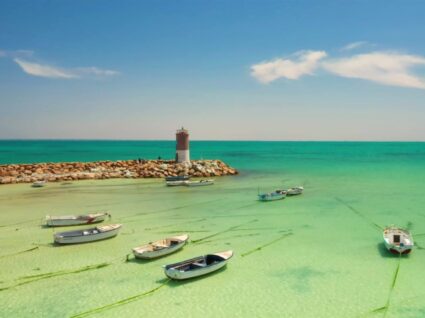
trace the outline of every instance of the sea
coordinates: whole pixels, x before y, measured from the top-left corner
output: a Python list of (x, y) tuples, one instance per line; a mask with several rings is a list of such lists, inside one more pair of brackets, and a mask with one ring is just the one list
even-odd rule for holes
[[(33, 188), (28, 184), (0, 185), (0, 317), (318, 317), (425, 317), (425, 143), (403, 142), (315, 142), (191, 141), (191, 159), (220, 159), (240, 171), (238, 176), (216, 177), (214, 185), (203, 187), (166, 187), (162, 179), (128, 179), (88, 180), (69, 183), (50, 183), (42, 188)], [(0, 140), (0, 164), (47, 162), (174, 158), (175, 141), (64, 141)], [(123, 225), (118, 237), (98, 242), (67, 246), (54, 246), (53, 233), (85, 227), (47, 228), (43, 225), (46, 215), (61, 215), (93, 213), (106, 210), (113, 217), (105, 223), (119, 223)], [(167, 280), (162, 266), (198, 256), (233, 249), (234, 255), (224, 269), (208, 276), (181, 282)], [(159, 239), (184, 233), (190, 234), (190, 241), (181, 251), (163, 258), (149, 261), (134, 260), (131, 248)], [(398, 257), (388, 253), (383, 243), (382, 229), (390, 224), (410, 229), (416, 244), (410, 255)], [(256, 194), (300, 185), (306, 189), (302, 195), (271, 202), (259, 202)]]

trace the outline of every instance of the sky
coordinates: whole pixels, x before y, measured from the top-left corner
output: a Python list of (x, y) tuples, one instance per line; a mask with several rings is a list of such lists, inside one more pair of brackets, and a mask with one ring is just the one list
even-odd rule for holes
[(425, 1), (302, 1), (181, 0), (177, 1), (84, 0), (38, 1), (0, 0), (0, 139), (173, 139), (176, 128), (183, 126), (189, 129), (192, 139), (203, 140), (334, 140), (425, 141)]

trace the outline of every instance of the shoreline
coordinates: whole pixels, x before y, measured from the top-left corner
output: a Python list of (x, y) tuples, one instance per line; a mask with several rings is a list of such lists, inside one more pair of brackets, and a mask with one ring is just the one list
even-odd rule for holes
[(69, 162), (47, 163), (23, 164), (12, 164), (0, 165), (0, 184), (32, 183), (38, 181), (56, 182), (82, 180), (97, 180), (117, 178), (163, 178), (169, 176), (188, 175), (192, 177), (213, 177), (233, 175), (237, 175), (238, 171), (220, 160), (194, 160), (184, 163), (177, 163), (173, 160), (142, 160), (137, 160), (102, 161), (88, 162)]

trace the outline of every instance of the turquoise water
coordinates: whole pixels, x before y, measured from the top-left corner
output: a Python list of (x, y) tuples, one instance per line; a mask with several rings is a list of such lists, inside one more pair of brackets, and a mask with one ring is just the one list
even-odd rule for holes
[[(88, 317), (141, 317), (267, 317), (274, 316), (297, 317), (425, 317), (425, 276), (423, 272), (425, 261), (425, 143), (237, 142), (191, 142), (192, 158), (218, 158), (239, 169), (240, 176), (217, 178), (214, 186), (199, 188), (166, 188), (161, 180), (128, 180), (82, 181), (66, 185), (55, 183), (39, 189), (32, 188), (25, 184), (2, 186), (0, 192), (0, 317), (68, 317), (89, 311)], [(173, 157), (174, 142), (62, 141), (0, 141), (0, 163), (55, 161), (78, 161)], [(112, 222), (123, 223), (123, 229), (117, 238), (90, 244), (60, 247), (51, 245), (54, 230), (40, 227), (41, 220), (47, 214), (59, 214), (93, 212), (107, 209), (113, 216)], [(225, 270), (207, 277), (182, 283), (168, 282), (160, 266), (199, 255), (233, 248), (235, 254)], [(124, 261), (133, 246), (179, 233), (189, 233), (192, 240), (182, 251), (165, 258), (148, 262)], [(389, 255), (383, 247), (380, 227), (395, 224), (410, 228), (417, 244), (410, 256), (400, 258)], [(257, 190), (266, 191), (290, 185), (304, 185), (306, 190), (302, 196), (266, 203), (256, 202)]]

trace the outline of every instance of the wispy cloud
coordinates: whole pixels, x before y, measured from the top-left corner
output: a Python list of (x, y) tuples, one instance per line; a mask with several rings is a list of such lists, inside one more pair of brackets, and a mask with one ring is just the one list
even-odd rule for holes
[(119, 72), (111, 70), (102, 69), (95, 67), (62, 68), (45, 64), (42, 64), (22, 59), (23, 58), (14, 58), (14, 60), (21, 68), (24, 72), (30, 75), (35, 76), (47, 78), (58, 79), (76, 79), (89, 76), (96, 77), (107, 77), (117, 75), (119, 74)]
[(1, 50), (0, 48), (0, 57), (17, 58), (28, 57), (32, 56), (34, 52), (31, 50), (26, 50), (22, 49), (18, 50)]
[[(341, 77), (362, 79), (386, 85), (421, 89), (425, 89), (425, 78), (419, 76), (413, 73), (414, 68), (425, 65), (425, 57), (386, 51), (381, 52), (379, 51), (361, 54), (357, 54), (342, 58), (327, 58), (327, 53), (323, 51), (306, 51), (297, 54), (298, 60), (284, 59), (279, 59), (252, 65), (251, 68), (251, 75), (259, 81), (263, 83), (268, 83), (276, 80), (280, 78), (286, 78), (292, 80), (297, 80), (304, 75), (311, 75), (315, 69), (321, 69), (333, 74)], [(352, 47), (356, 47), (353, 43)]]
[(348, 51), (356, 49), (364, 46), (368, 44), (368, 42), (366, 41), (356, 41), (358, 42), (353, 42), (348, 44), (341, 48), (341, 51)]
[(425, 89), (425, 80), (413, 74), (411, 70), (414, 66), (421, 65), (425, 65), (425, 57), (410, 55), (390, 52), (371, 52), (373, 53), (361, 54), (345, 58), (327, 61), (322, 64), (324, 69), (334, 74), (344, 77), (368, 80), (386, 85)]
[(280, 78), (285, 78), (293, 80), (298, 79), (304, 75), (312, 75), (314, 70), (316, 69), (320, 60), (327, 56), (326, 52), (322, 51), (302, 51), (295, 54), (297, 59), (293, 60), (289, 59), (277, 59), (267, 62), (267, 61), (257, 64), (251, 66), (251, 75), (262, 83), (268, 83)]

